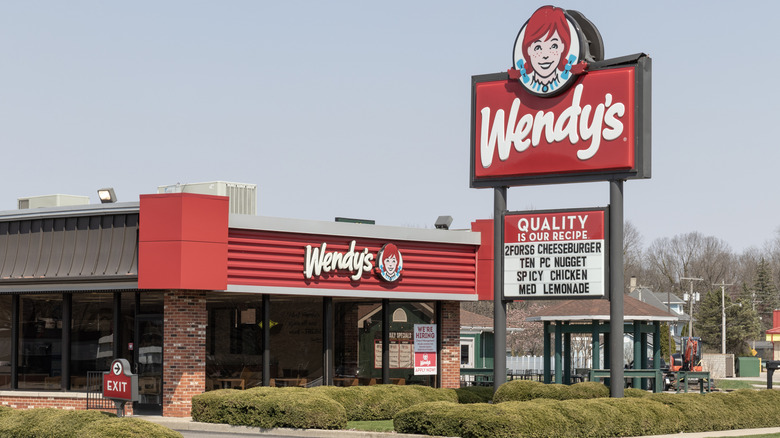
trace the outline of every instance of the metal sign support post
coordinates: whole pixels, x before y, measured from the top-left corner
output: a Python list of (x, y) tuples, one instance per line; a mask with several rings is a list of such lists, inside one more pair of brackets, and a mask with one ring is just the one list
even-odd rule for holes
[(503, 298), (504, 281), (503, 276), (504, 218), (507, 204), (507, 187), (494, 187), (494, 212), (493, 216), (494, 232), (494, 354), (494, 393), (506, 380), (506, 304)]
[(610, 396), (614, 398), (622, 398), (624, 394), (624, 372), (623, 368), (624, 354), (624, 303), (623, 290), (624, 286), (623, 259), (623, 180), (611, 180), (610, 185), (609, 232), (610, 241), (609, 246), (610, 311)]
[(125, 407), (126, 401), (122, 400), (114, 400), (114, 401), (116, 412), (117, 417), (121, 418), (125, 416), (124, 414), (125, 412)]

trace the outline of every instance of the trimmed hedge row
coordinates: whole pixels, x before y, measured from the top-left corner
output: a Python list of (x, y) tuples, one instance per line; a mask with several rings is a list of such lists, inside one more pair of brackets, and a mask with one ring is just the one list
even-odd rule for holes
[(454, 389), (440, 389), (417, 385), (406, 385), (402, 386), (381, 384), (381, 385), (344, 387), (322, 386), (313, 388), (309, 390), (324, 395), (337, 402), (345, 408), (348, 421), (361, 421), (384, 420), (392, 419), (395, 414), (401, 410), (420, 403), (438, 401), (458, 402), (459, 397)]
[(0, 436), (4, 437), (27, 438), (96, 438), (100, 437), (117, 438), (125, 437), (180, 438), (181, 434), (160, 425), (143, 420), (131, 418), (117, 418), (111, 414), (95, 411), (60, 410), (51, 408), (42, 408), (26, 410), (17, 410), (3, 406), (0, 410)]
[(347, 421), (390, 420), (398, 411), (420, 403), (434, 401), (458, 402), (458, 394), (453, 389), (438, 389), (422, 386), (374, 385), (361, 387), (347, 387), (285, 388), (257, 387), (242, 391), (227, 389), (207, 392), (193, 397), (191, 414), (194, 421), (259, 427), (264, 428), (282, 427), (328, 429), (345, 429)]
[(269, 428), (285, 427), (289, 428), (342, 429), (346, 427), (347, 417), (344, 407), (332, 399), (323, 394), (303, 388), (285, 388), (257, 387), (246, 390), (226, 389), (207, 392), (193, 397), (191, 415), (194, 421)]
[(733, 393), (691, 394), (653, 394), (646, 397), (600, 398), (581, 400), (559, 400), (510, 401), (494, 404), (461, 405), (447, 402), (425, 403), (408, 408), (398, 413), (393, 421), (396, 432), (473, 438), (484, 437), (604, 437), (649, 435), (780, 426), (780, 391), (766, 391), (742, 390)]
[(487, 403), (493, 400), (494, 391), (493, 387), (471, 386), (469, 387), (464, 387), (455, 389), (458, 398), (458, 402), (462, 404), (479, 403)]
[(537, 381), (525, 380), (515, 380), (506, 383), (500, 386), (493, 397), (493, 402), (498, 403), (512, 401), (526, 401), (538, 399), (566, 400), (575, 399), (585, 399), (609, 397), (609, 389), (604, 385), (598, 382), (581, 382), (573, 385), (553, 384), (545, 384)]

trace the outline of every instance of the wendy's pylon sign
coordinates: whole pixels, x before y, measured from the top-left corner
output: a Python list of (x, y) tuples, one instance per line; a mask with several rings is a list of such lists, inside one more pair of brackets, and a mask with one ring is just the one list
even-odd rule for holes
[(650, 89), (651, 59), (643, 54), (602, 61), (603, 48), (598, 30), (580, 13), (546, 5), (535, 12), (518, 34), (513, 51), (513, 67), (506, 73), (472, 76), (471, 187), (482, 188), (585, 181), (650, 178)]

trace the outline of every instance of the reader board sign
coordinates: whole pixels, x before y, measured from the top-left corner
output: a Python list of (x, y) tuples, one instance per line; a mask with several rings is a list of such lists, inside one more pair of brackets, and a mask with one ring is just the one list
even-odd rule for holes
[(435, 324), (414, 324), (414, 375), (433, 375), (437, 374), (437, 329)]
[(509, 214), (505, 215), (504, 264), (504, 299), (559, 299), (603, 297), (606, 289), (607, 250), (605, 237), (607, 233), (605, 208), (579, 211), (571, 210)]

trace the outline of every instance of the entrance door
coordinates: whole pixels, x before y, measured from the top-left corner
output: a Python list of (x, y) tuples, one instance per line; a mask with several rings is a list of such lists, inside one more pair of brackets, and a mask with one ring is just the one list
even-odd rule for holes
[(149, 415), (162, 415), (162, 388), (163, 366), (163, 315), (156, 314), (154, 315), (137, 315), (136, 321), (134, 357), (135, 371), (138, 376), (139, 390), (138, 389), (139, 398), (138, 402), (134, 403), (134, 413)]

